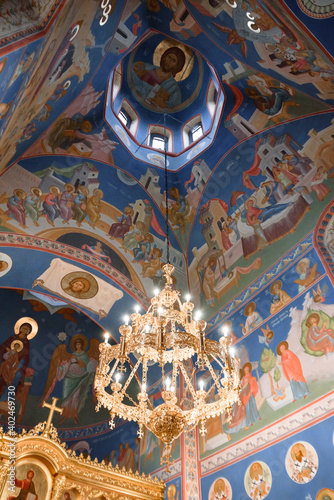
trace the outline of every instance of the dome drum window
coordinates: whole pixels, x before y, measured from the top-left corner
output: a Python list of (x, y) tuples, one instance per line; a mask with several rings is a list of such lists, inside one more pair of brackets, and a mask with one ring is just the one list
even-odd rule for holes
[(204, 132), (202, 122), (201, 115), (197, 114), (184, 125), (182, 131), (182, 135), (184, 147), (186, 148), (199, 140), (204, 136)]
[(131, 124), (131, 119), (129, 115), (124, 109), (125, 108), (121, 108), (118, 114), (119, 119), (127, 129), (129, 129)]
[(202, 124), (200, 123), (198, 123), (192, 127), (189, 133), (189, 138), (191, 144), (199, 139), (203, 136), (203, 131)]
[(118, 119), (122, 124), (130, 133), (134, 138), (136, 135), (139, 122), (139, 118), (137, 114), (128, 101), (124, 99), (119, 110), (117, 114)]
[(165, 143), (166, 145), (166, 152), (173, 152), (173, 139), (171, 130), (162, 126), (154, 125), (150, 125), (147, 138), (147, 145), (153, 149), (156, 149), (164, 151), (165, 149)]

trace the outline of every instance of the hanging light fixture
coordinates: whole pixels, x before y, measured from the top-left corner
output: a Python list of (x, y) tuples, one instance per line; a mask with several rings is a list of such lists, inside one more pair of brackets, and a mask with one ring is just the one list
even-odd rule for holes
[[(155, 434), (165, 445), (161, 463), (166, 463), (168, 468), (173, 442), (184, 432), (199, 424), (201, 436), (206, 434), (206, 420), (221, 414), (230, 422), (232, 414), (232, 405), (238, 401), (240, 388), (239, 360), (233, 357), (230, 347), (231, 340), (226, 332), (218, 342), (205, 337), (206, 322), (193, 313), (194, 305), (188, 296), (185, 302), (181, 302), (180, 293), (174, 288), (173, 277), (174, 268), (169, 261), (168, 188), (166, 138), (165, 133), (165, 176), (167, 263), (162, 267), (166, 282), (162, 290), (156, 292), (146, 313), (142, 315), (137, 311), (131, 315), (131, 325), (125, 324), (119, 327), (120, 343), (112, 346), (108, 342), (108, 333), (104, 343), (100, 343), (100, 358), (95, 380), (95, 389), (98, 403), (97, 410), (102, 406), (108, 409), (111, 417), (110, 426), (113, 430), (115, 425), (114, 420), (116, 416), (139, 424), (138, 436), (143, 437), (144, 427)], [(148, 369), (155, 369), (159, 366), (163, 388), (161, 395), (162, 402), (153, 404), (148, 395)], [(183, 402), (179, 400), (177, 388), (181, 386), (180, 379), (182, 379), (191, 398), (191, 404), (184, 408)], [(125, 363), (130, 361), (129, 356), (132, 352), (137, 360), (123, 384), (121, 384), (122, 374), (126, 373)], [(134, 399), (127, 389), (134, 378), (138, 380), (140, 390)], [(194, 366), (193, 372), (189, 374), (189, 366)]]

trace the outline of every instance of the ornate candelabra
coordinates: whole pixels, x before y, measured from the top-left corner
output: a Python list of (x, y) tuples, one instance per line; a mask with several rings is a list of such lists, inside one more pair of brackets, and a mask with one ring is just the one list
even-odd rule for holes
[[(139, 424), (138, 436), (142, 437), (144, 426), (151, 431), (163, 442), (165, 447), (161, 462), (167, 464), (167, 471), (173, 442), (183, 432), (199, 424), (202, 436), (206, 433), (205, 421), (222, 413), (227, 422), (231, 419), (232, 407), (239, 399), (239, 360), (232, 356), (229, 348), (231, 340), (228, 335), (222, 336), (219, 342), (205, 338), (206, 322), (200, 319), (193, 319), (194, 304), (187, 299), (183, 304), (180, 299), (180, 293), (174, 289), (172, 275), (174, 268), (171, 264), (164, 264), (163, 269), (166, 283), (160, 293), (151, 299), (151, 304), (147, 312), (141, 316), (138, 312), (131, 314), (132, 325), (126, 324), (119, 327), (120, 343), (112, 346), (108, 342), (108, 335), (105, 342), (100, 344), (100, 360), (95, 379), (95, 388), (98, 402), (97, 409), (102, 406), (108, 409), (111, 417), (110, 426), (114, 428), (114, 418), (118, 416), (126, 420), (135, 421)], [(147, 374), (152, 365), (161, 369), (161, 377), (164, 388), (161, 392), (162, 403), (152, 402), (147, 392)], [(177, 390), (181, 377), (188, 393), (191, 397), (186, 410), (177, 395)], [(139, 391), (135, 398), (128, 393), (129, 385), (134, 378), (139, 382)], [(127, 361), (131, 367), (130, 374), (122, 385), (119, 380), (126, 370), (125, 365)], [(138, 361), (132, 366), (128, 356), (132, 352)], [(193, 373), (189, 373), (189, 366), (194, 367)]]

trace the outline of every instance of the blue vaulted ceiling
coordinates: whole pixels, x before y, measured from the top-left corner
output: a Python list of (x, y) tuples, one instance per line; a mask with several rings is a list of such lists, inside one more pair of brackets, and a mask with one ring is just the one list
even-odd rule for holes
[[(112, 342), (119, 342), (119, 325), (137, 303), (145, 310), (156, 286), (162, 286), (161, 266), (166, 260), (166, 237), (165, 214), (168, 205), (171, 255), (178, 290), (191, 292), (193, 301), (208, 322), (208, 335), (218, 339), (224, 321), (230, 321), (244, 361), (259, 362), (267, 327), (274, 331), (273, 351), (280, 339), (285, 339), (290, 327), (290, 306), (272, 314), (270, 286), (277, 275), (297, 311), (303, 310), (304, 294), (315, 292), (315, 284), (300, 290), (297, 261), (307, 258), (316, 278), (328, 287), (324, 312), (332, 317), (331, 244), (325, 210), (332, 200), (334, 72), (332, 62), (332, 13), (329, 8), (320, 14), (306, 1), (222, 0), (114, 0), (107, 21), (101, 26), (102, 11), (96, 1), (80, 0), (53, 5), (46, 23), (39, 19), (35, 27), (16, 24), (17, 13), (5, 12), (5, 26), (1, 24), (0, 65), (0, 217), (1, 259), (5, 269), (0, 271), (1, 301), (9, 305), (0, 345), (11, 335), (16, 318), (32, 315), (40, 326), (39, 335), (30, 341), (33, 355), (29, 366), (36, 371), (22, 423), (28, 426), (35, 423), (36, 409), (43, 394), (54, 349), (64, 344), (70, 353), (72, 335), (82, 334), (89, 340), (102, 339), (104, 330), (111, 332)], [(65, 269), (74, 265), (124, 294), (102, 315), (97, 307), (90, 308), (37, 279), (60, 261)], [(104, 425), (106, 416), (95, 415), (92, 388), (76, 423), (72, 419), (59, 424), (74, 440), (87, 424)], [(166, 192), (164, 174), (164, 154), (149, 147), (148, 136), (152, 126), (171, 135), (167, 153), (168, 187)], [(161, 55), (171, 47), (179, 47), (186, 59), (178, 74), (161, 75)], [(245, 308), (247, 301), (253, 301), (264, 323), (244, 336)], [(187, 144), (186, 125), (201, 121), (205, 134), (192, 144)], [(135, 125), (129, 131), (118, 119), (119, 110), (129, 106)], [(313, 231), (318, 231), (321, 252), (313, 248)], [(44, 352), (42, 361), (38, 355), (38, 346)], [(63, 391), (58, 383), (56, 391), (60, 397)]]

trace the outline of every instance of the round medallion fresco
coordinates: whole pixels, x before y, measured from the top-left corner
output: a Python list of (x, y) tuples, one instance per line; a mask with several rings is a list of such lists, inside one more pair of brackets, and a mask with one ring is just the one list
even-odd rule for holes
[(12, 260), (9, 255), (2, 253), (0, 253), (0, 277), (4, 276), (8, 272), (9, 272), (12, 266)]
[(306, 442), (299, 441), (293, 444), (289, 449), (286, 456), (285, 464), (288, 475), (293, 481), (299, 484), (304, 484), (309, 482), (313, 479), (317, 472), (318, 466), (318, 456), (316, 451), (312, 445)]
[(209, 500), (232, 500), (232, 490), (231, 486), (229, 482), (226, 478), (221, 477), (217, 479), (216, 479), (213, 484), (212, 483), (209, 493), (209, 497), (208, 495)]
[(152, 37), (149, 42), (141, 45), (131, 53), (128, 65), (128, 82), (135, 98), (144, 106), (153, 111), (162, 113), (167, 109), (168, 113), (179, 111), (190, 105), (197, 96), (201, 88), (203, 73), (203, 62), (201, 56), (190, 48), (178, 41), (167, 38), (162, 40), (158, 36), (155, 46), (155, 37)]
[(267, 464), (261, 461), (257, 461), (252, 463), (248, 468), (245, 475), (244, 479), (244, 483), (245, 489), (249, 497), (254, 500), (261, 500), (267, 497), (270, 491), (272, 483), (272, 478), (270, 470)]

